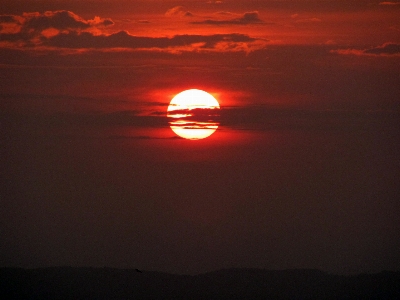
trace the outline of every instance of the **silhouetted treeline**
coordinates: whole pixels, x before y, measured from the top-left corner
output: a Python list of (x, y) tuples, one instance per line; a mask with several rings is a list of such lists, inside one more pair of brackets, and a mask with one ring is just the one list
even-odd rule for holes
[(375, 274), (365, 274), (354, 276), (346, 276), (332, 275), (316, 270), (295, 270), (273, 271), (254, 269), (228, 269), (194, 276), (142, 271), (135, 269), (88, 268), (55, 267), (35, 269), (5, 268), (0, 269), (0, 299), (400, 299), (400, 272), (383, 272)]

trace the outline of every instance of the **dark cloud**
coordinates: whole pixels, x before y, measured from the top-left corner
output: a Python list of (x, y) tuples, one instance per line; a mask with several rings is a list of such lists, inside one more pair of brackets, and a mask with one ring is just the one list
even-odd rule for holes
[(72, 126), (95, 126), (99, 127), (116, 126), (143, 127), (166, 127), (168, 124), (166, 113), (156, 116), (145, 116), (141, 115), (142, 111), (138, 110), (125, 110), (106, 113), (94, 112), (79, 113), (69, 112), (59, 112), (51, 114), (46, 114), (40, 113), (29, 115), (11, 114), (0, 114), (0, 116), (6, 126), (11, 128), (16, 126), (17, 124), (20, 129), (33, 130), (40, 128), (45, 132), (47, 127), (49, 132), (55, 128), (66, 128)]
[(370, 49), (363, 51), (368, 54), (374, 54), (379, 55), (384, 54), (391, 55), (400, 54), (400, 44), (392, 43), (386, 43), (381, 46), (380, 46)]
[(259, 14), (257, 10), (252, 12), (248, 12), (244, 13), (241, 17), (225, 20), (218, 20), (208, 19), (203, 21), (193, 22), (195, 24), (200, 24), (221, 25), (241, 25), (252, 24), (265, 23), (259, 18)]
[(194, 16), (194, 14), (188, 11), (186, 12), (185, 12), (184, 16), (186, 17), (190, 17)]
[(111, 19), (102, 19), (104, 20), (99, 20), (101, 21), (97, 24), (96, 25), (110, 26), (115, 24), (114, 23)]
[(170, 139), (182, 139), (182, 138), (176, 135), (173, 135), (165, 137), (156, 136), (140, 135), (111, 135), (113, 136), (109, 136), (108, 139), (115, 140), (125, 140), (123, 139), (132, 140), (146, 140), (155, 139), (159, 140)]
[[(90, 29), (91, 27), (104, 26), (108, 26), (114, 24), (112, 20), (96, 17), (92, 20), (85, 20), (79, 16), (69, 11), (54, 11), (56, 12), (34, 13), (26, 13), (20, 18), (23, 18), (20, 27), (11, 31), (3, 31), (0, 35), (2, 41), (9, 42), (8, 47), (13, 43), (18, 47), (25, 46), (25, 47), (44, 46), (55, 48), (80, 49), (108, 49), (113, 48), (142, 49), (167, 49), (172, 51), (195, 50), (201, 50), (244, 51), (248, 52), (256, 48), (260, 48), (260, 41), (243, 34), (186, 35), (177, 35), (173, 37), (145, 37), (134, 36), (125, 31), (120, 31), (109, 35), (99, 34), (94, 34)], [(246, 13), (240, 20), (246, 23), (258, 21), (258, 13)], [(5, 21), (17, 23), (18, 19), (13, 16), (3, 16), (3, 24)], [(176, 7), (168, 13), (170, 16), (182, 13), (182, 7)], [(185, 16), (189, 13), (185, 11)]]
[(0, 33), (0, 41), (9, 42), (17, 42), (23, 40), (26, 42), (26, 45), (30, 45), (31, 44), (29, 40), (30, 36), (28, 34), (19, 32), (20, 33)]
[(160, 37), (156, 38), (150, 37), (143, 37), (133, 36), (123, 30), (117, 33), (109, 35), (94, 35), (88, 32), (77, 32), (61, 33), (58, 35), (48, 38), (43, 38), (43, 44), (49, 46), (67, 48), (98, 48), (121, 48), (140, 49), (159, 48), (164, 49), (172, 47), (189, 47), (194, 44), (202, 44), (201, 48), (206, 48), (208, 49), (215, 48), (217, 44), (222, 42), (234, 44), (239, 43), (248, 43), (256, 41), (255, 39), (243, 34), (218, 34), (205, 36), (201, 35), (177, 35), (171, 38), (165, 37)]
[(400, 56), (400, 44), (388, 42), (389, 43), (384, 43), (383, 45), (375, 47), (368, 49), (358, 50), (360, 49), (345, 49), (331, 50), (331, 53), (334, 53), (346, 55), (352, 54), (350, 55), (356, 55), (363, 56), (361, 55), (372, 56)]
[(70, 11), (61, 10), (59, 11), (47, 11), (43, 13), (36, 12), (28, 13), (24, 13), (20, 16), (6, 15), (0, 16), (0, 26), (6, 28), (10, 28), (13, 24), (13, 28), (12, 32), (7, 32), (2, 29), (1, 40), (6, 41), (12, 41), (19, 40), (24, 41), (29, 44), (29, 40), (34, 39), (41, 35), (42, 32), (48, 29), (54, 29), (60, 31), (80, 31), (88, 29), (92, 27), (110, 26), (115, 23), (110, 19), (104, 19), (97, 16), (91, 20), (86, 20)]
[(257, 106), (235, 107), (225, 107), (220, 110), (219, 122), (223, 126), (243, 130), (271, 130), (275, 129), (318, 130), (378, 130), (384, 127), (387, 128), (396, 124), (399, 117), (399, 112), (391, 110), (386, 111), (340, 110), (317, 110), (276, 107), (265, 105)]
[(91, 26), (89, 23), (77, 15), (72, 12), (68, 11), (56, 11), (54, 12), (48, 11), (42, 14), (38, 13), (26, 13), (22, 15), (25, 19), (22, 30), (30, 30), (41, 31), (49, 28), (53, 28), (61, 30), (72, 29), (85, 29)]
[(18, 22), (18, 18), (17, 20), (16, 16), (10, 15), (0, 15), (0, 23), (16, 23)]
[(197, 108), (193, 109), (179, 109), (173, 110), (168, 113), (168, 115), (176, 115), (187, 114), (193, 117), (205, 118), (212, 117), (216, 117), (220, 115), (220, 109), (218, 108)]
[(239, 18), (239, 22), (240, 21), (244, 23), (255, 23), (262, 22), (259, 17), (259, 13), (256, 11), (252, 11), (254, 12), (248, 12), (244, 13), (243, 17)]

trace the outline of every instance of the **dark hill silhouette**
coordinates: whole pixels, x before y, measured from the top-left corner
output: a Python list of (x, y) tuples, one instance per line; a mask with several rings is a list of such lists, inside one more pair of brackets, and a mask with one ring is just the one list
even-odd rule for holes
[(2, 299), (400, 299), (400, 272), (383, 272), (375, 274), (365, 274), (354, 276), (343, 276), (327, 274), (317, 270), (293, 270), (273, 271), (257, 269), (227, 269), (193, 276), (141, 271), (134, 269), (88, 268), (55, 267), (35, 269), (7, 268), (0, 269), (0, 294)]

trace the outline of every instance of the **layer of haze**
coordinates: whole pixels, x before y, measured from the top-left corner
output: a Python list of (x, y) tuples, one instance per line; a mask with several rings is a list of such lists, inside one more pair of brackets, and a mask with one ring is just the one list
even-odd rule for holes
[[(400, 203), (399, 115), (400, 83), (400, 2), (358, 1), (96, 1), (4, 1), (0, 8), (0, 221), (0, 266), (36, 267), (64, 265), (133, 268), (180, 273), (197, 273), (229, 267), (251, 267), (271, 269), (314, 268), (336, 273), (374, 272), (400, 269)], [(202, 89), (216, 96), (221, 106), (220, 128), (211, 137), (200, 141), (189, 141), (176, 137), (169, 127), (165, 111), (174, 94), (190, 88)]]

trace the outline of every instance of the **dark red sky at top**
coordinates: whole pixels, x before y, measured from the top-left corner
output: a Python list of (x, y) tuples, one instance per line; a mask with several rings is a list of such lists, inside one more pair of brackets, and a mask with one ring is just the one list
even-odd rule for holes
[[(0, 266), (38, 267), (59, 265), (134, 268), (180, 273), (196, 273), (231, 267), (251, 267), (272, 269), (314, 268), (337, 273), (352, 273), (399, 270), (400, 224), (399, 183), (400, 15), (400, 2), (366, 1), (112, 1), (6, 1), (0, 7), (0, 154), (1, 180)], [(220, 127), (211, 137), (198, 141), (180, 139), (170, 130), (166, 116), (167, 106), (174, 95), (188, 88), (203, 89), (214, 95), (221, 105)]]

